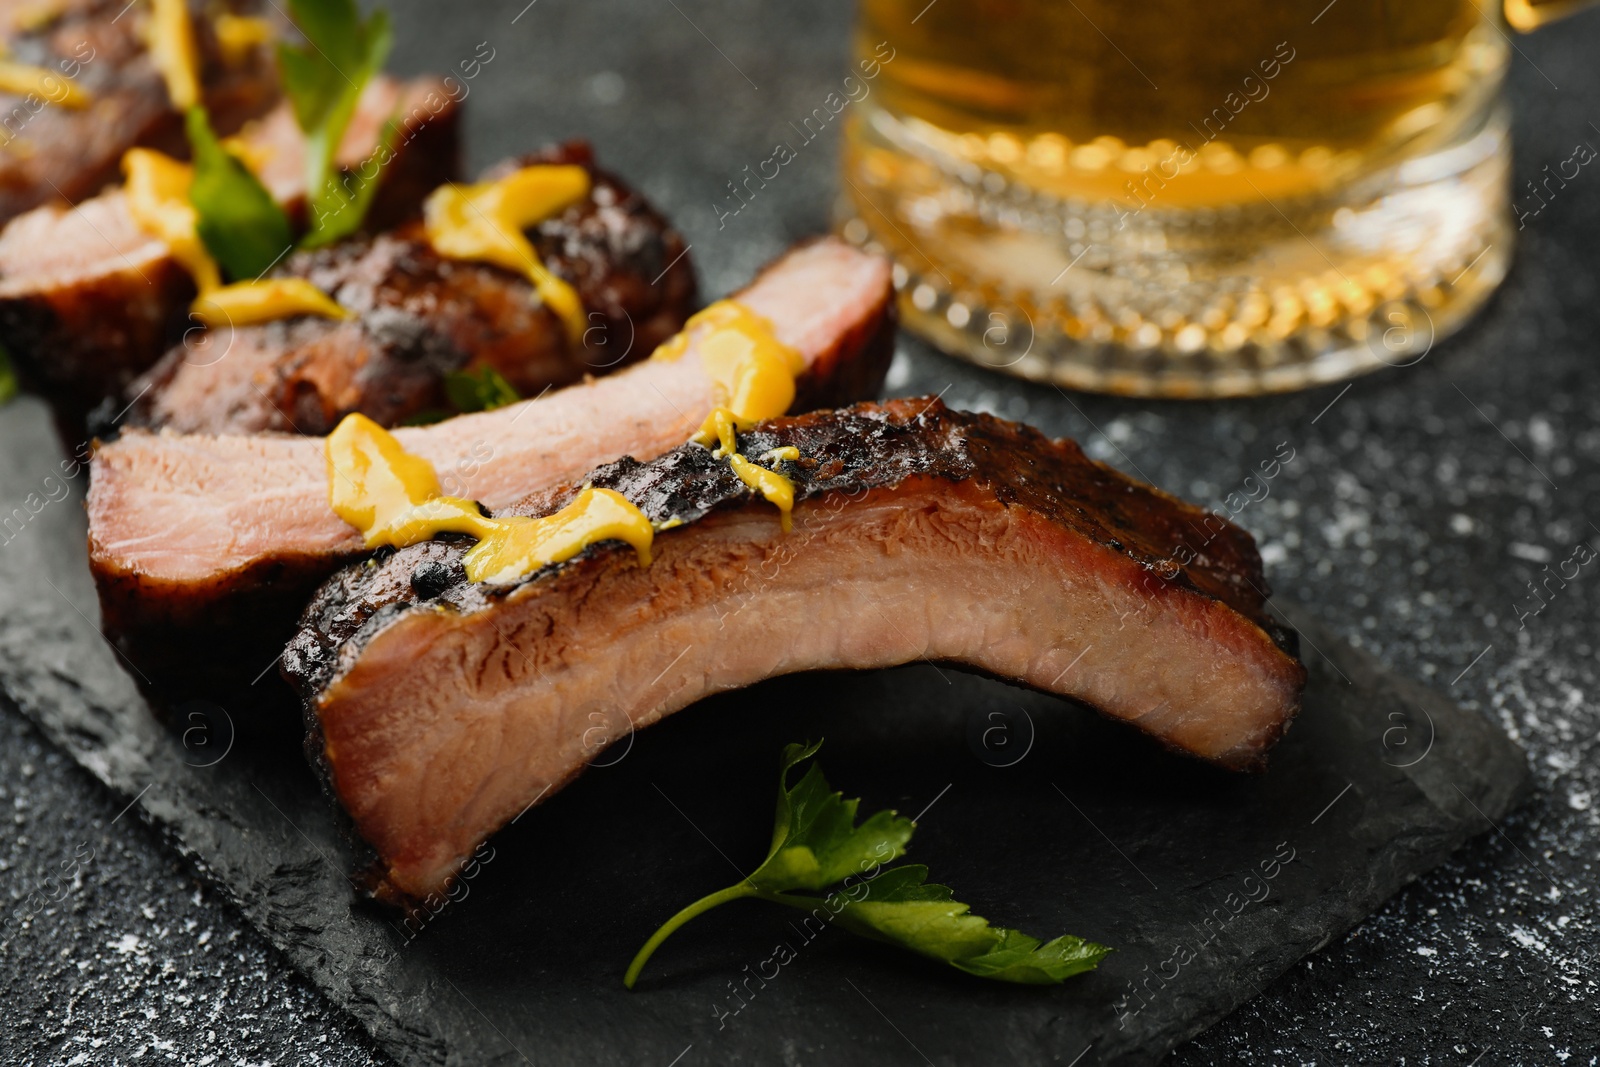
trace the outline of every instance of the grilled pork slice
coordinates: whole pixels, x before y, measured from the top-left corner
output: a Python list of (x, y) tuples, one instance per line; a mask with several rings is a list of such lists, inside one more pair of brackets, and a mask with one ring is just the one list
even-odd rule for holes
[(388, 427), (430, 412), (450, 410), (444, 382), (450, 372), (492, 367), (524, 397), (607, 372), (643, 357), (682, 327), (695, 302), (695, 281), (682, 237), (639, 195), (612, 176), (595, 169), (589, 145), (575, 141), (507, 166), (547, 163), (581, 165), (591, 170), (591, 195), (528, 231), (544, 265), (575, 288), (589, 316), (589, 329), (575, 345), (558, 315), (540, 301), (526, 277), (490, 264), (446, 260), (433, 251), (420, 224), (290, 257), (277, 275), (308, 278), (357, 315), (344, 321), (312, 316), (217, 332), (199, 350), (180, 343), (159, 364), (101, 407), (107, 418), (125, 411), (120, 425), (209, 433), (277, 431), (324, 435), (349, 413), (359, 412)]
[[(133, 223), (122, 188), (114, 188), (71, 207), (50, 204), (17, 217), (0, 234), (0, 338), (30, 382), (71, 421), (151, 366), (191, 325), (187, 309), (195, 294), (194, 283), (164, 245)], [(391, 115), (399, 117), (403, 128), (366, 224), (378, 230), (417, 214), (427, 192), (457, 175), (457, 108), (440, 81), (431, 78), (402, 83), (380, 77), (368, 85), (340, 147), (339, 162), (354, 169), (371, 156)], [(278, 199), (296, 210), (304, 210), (304, 142), (288, 104), (283, 104), (240, 135), (263, 160), (261, 179)]]
[[(0, 30), (8, 61), (49, 71), (56, 78), (32, 96), (0, 93), (0, 224), (38, 205), (59, 200), (77, 202), (116, 180), (122, 152), (137, 145), (179, 152), (184, 144), (183, 117), (172, 107), (163, 78), (152, 61), (147, 41), (148, 4), (127, 11), (127, 0), (54, 0), (48, 3), (16, 1), (0, 5)], [(277, 73), (269, 46), (222, 49), (211, 16), (220, 12), (258, 14), (269, 5), (242, 0), (215, 5), (192, 4), (203, 101), (222, 134), (270, 109), (278, 95)]]
[[(269, 435), (184, 435), (131, 430), (95, 451), (88, 498), (90, 560), (100, 594), (103, 628), (158, 688), (209, 687), (263, 671), (281, 649), (312, 590), (340, 565), (365, 555), (361, 536), (331, 510), (323, 439)], [(692, 345), (682, 360), (647, 360), (616, 374), (500, 409), (395, 432), (404, 448), (432, 462), (446, 492), (503, 507), (538, 489), (565, 483), (620, 454), (654, 458), (674, 448), (695, 431), (714, 405), (713, 387)], [(832, 238), (797, 247), (769, 267), (735, 298), (770, 321), (778, 337), (799, 351), (806, 362), (792, 410), (805, 410), (866, 397), (879, 388), (893, 349), (892, 286), (888, 264)]]
[[(282, 669), (304, 698), (332, 789), (378, 854), (389, 885), (415, 897), (440, 890), (482, 839), (577, 775), (597, 753), (596, 710), (622, 737), (706, 696), (790, 672), (945, 661), (1082, 701), (1178, 750), (1232, 769), (1256, 769), (1297, 710), (1306, 673), (1264, 611), (1261, 562), (1248, 533), (1088, 459), (1075, 444), (987, 416), (958, 413), (926, 397), (775, 420), (741, 436), (741, 452), (751, 457), (792, 445), (802, 458), (783, 467), (796, 485), (792, 531), (709, 450), (690, 443), (645, 465), (629, 458), (598, 468), (586, 480), (625, 495), (655, 523), (682, 522), (657, 535), (648, 567), (619, 542), (604, 542), (509, 586), (470, 583), (461, 564), (471, 539), (433, 540), (341, 572), (318, 592), (286, 652)], [(545, 516), (572, 499), (571, 487), (536, 495), (504, 513)], [(1180, 546), (1205, 541), (1187, 565), (1174, 558)]]

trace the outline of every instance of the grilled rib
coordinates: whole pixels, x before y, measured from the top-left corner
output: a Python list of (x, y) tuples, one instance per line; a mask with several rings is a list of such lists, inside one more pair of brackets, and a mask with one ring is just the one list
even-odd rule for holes
[[(171, 105), (163, 79), (152, 61), (143, 26), (149, 16), (146, 6), (123, 14), (127, 0), (59, 0), (51, 4), (14, 2), (0, 6), (0, 24), (8, 61), (44, 69), (92, 98), (88, 106), (77, 108), (49, 102), (45, 95), (0, 94), (0, 224), (25, 211), (54, 200), (78, 201), (116, 180), (121, 155), (129, 148), (142, 145), (182, 154), (184, 141), (182, 117)], [(225, 134), (266, 111), (278, 98), (278, 79), (270, 48), (258, 47), (230, 57), (218, 46), (213, 20), (194, 2), (194, 26), (203, 101), (216, 129)], [(256, 13), (268, 5), (240, 2), (212, 6), (238, 13)], [(66, 84), (51, 89), (63, 94)]]
[[(247, 680), (272, 661), (313, 589), (339, 566), (365, 554), (360, 536), (330, 509), (322, 438), (272, 436), (182, 435), (131, 430), (95, 451), (88, 500), (90, 562), (99, 589), (104, 630), (161, 689), (163, 678), (198, 685), (212, 666), (226, 679), (242, 668)], [(658, 457), (689, 437), (713, 407), (713, 388), (692, 349), (679, 361), (644, 361), (616, 374), (496, 410), (396, 432), (403, 446), (433, 463), (447, 492), (502, 507), (537, 489), (562, 484), (619, 455)], [(869, 396), (879, 387), (893, 349), (892, 285), (888, 265), (832, 238), (797, 247), (769, 267), (736, 298), (771, 321), (778, 337), (798, 350), (807, 362), (792, 410), (801, 411)]]
[[(285, 655), (282, 670), (303, 696), (332, 789), (378, 854), (389, 886), (414, 897), (437, 891), (475, 846), (514, 816), (569, 781), (598, 753), (592, 712), (599, 710), (620, 738), (708, 695), (786, 673), (827, 668), (881, 668), (925, 659), (962, 665), (1085, 702), (1178, 750), (1232, 769), (1257, 769), (1296, 711), (1306, 673), (1263, 610), (1265, 587), (1255, 546), (1246, 532), (1086, 458), (1077, 446), (989, 416), (956, 413), (927, 397), (774, 420), (740, 438), (747, 456), (795, 445), (802, 460), (784, 466), (797, 487), (793, 531), (783, 535), (776, 512), (706, 449), (690, 443), (647, 464), (626, 458), (596, 470), (585, 480), (622, 493), (655, 522), (682, 521), (658, 535), (648, 567), (617, 542), (604, 542), (509, 586), (468, 583), (461, 562), (470, 539), (434, 540), (341, 572), (318, 591)], [(504, 513), (544, 516), (571, 499), (571, 487), (532, 496)], [(1185, 566), (1176, 556), (1192, 543), (1200, 546)]]
[(198, 433), (290, 432), (325, 436), (348, 413), (361, 412), (386, 427), (450, 408), (444, 381), (450, 372), (492, 367), (523, 397), (607, 372), (643, 357), (682, 327), (695, 302), (694, 272), (682, 238), (639, 194), (593, 165), (593, 153), (584, 142), (570, 142), (498, 169), (537, 163), (581, 165), (591, 171), (591, 195), (531, 229), (528, 235), (545, 266), (574, 287), (589, 316), (582, 342), (574, 345), (558, 315), (540, 302), (526, 277), (491, 264), (446, 260), (433, 251), (419, 223), (290, 257), (276, 275), (308, 278), (357, 315), (346, 321), (307, 316), (262, 325), (213, 331), (203, 346), (180, 344), (118, 397), (100, 406), (106, 421), (123, 413), (120, 425)]
[[(162, 243), (135, 225), (120, 186), (68, 208), (54, 203), (14, 218), (0, 234), (0, 338), (32, 385), (51, 400), (69, 424), (149, 367), (192, 326), (187, 310), (196, 293), (193, 281)], [(403, 115), (394, 158), (385, 169), (366, 226), (379, 231), (416, 215), (424, 196), (439, 184), (457, 176), (457, 106), (438, 79), (401, 83), (380, 77), (368, 85), (340, 147), (339, 163), (352, 169), (371, 156), (391, 115)], [(303, 211), (304, 179), (303, 139), (288, 104), (283, 104), (240, 134), (264, 159), (260, 178), (275, 197), (295, 211)]]

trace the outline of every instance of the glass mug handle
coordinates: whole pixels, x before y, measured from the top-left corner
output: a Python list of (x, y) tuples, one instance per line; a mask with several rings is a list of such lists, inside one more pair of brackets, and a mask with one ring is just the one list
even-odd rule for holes
[(1528, 32), (1593, 5), (1596, 0), (1504, 0), (1504, 10), (1507, 21), (1513, 28), (1521, 32)]

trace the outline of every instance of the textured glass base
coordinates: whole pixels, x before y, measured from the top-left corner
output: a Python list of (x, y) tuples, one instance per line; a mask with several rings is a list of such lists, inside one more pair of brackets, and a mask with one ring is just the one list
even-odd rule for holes
[(1417, 360), (1479, 307), (1505, 275), (1512, 249), (1507, 116), (1503, 106), (1487, 107), (1448, 144), (1383, 168), (1329, 196), (1221, 207), (1162, 209), (1157, 197), (1141, 209), (1053, 197), (961, 158), (925, 128), (868, 104), (847, 134), (839, 218), (847, 240), (894, 256), (905, 325), (937, 346), (990, 368), (1079, 389), (1127, 395), (1170, 397), (1238, 396), (1299, 389)]

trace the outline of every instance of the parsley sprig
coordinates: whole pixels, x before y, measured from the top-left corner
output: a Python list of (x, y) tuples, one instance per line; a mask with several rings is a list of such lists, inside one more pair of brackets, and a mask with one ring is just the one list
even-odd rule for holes
[[(337, 179), (336, 154), (365, 86), (382, 68), (394, 39), (386, 12), (379, 10), (363, 21), (353, 0), (290, 0), (291, 15), (307, 41), (304, 48), (280, 43), (278, 55), (284, 86), (306, 140), (308, 214), (313, 226), (301, 243), (306, 247), (319, 247), (355, 231), (376, 183), (370, 181), (353, 194)], [(393, 141), (394, 129), (386, 130), (385, 141)]]
[[(290, 14), (307, 42), (303, 47), (280, 43), (278, 53), (283, 86), (305, 138), (308, 230), (296, 242), (288, 215), (253, 172), (219, 143), (202, 108), (192, 108), (186, 116), (195, 169), (189, 199), (197, 214), (197, 229), (204, 246), (231, 279), (256, 278), (292, 247), (318, 248), (348, 235), (360, 226), (379, 183), (375, 177), (356, 183), (342, 182), (336, 155), (364, 87), (383, 67), (393, 40), (387, 15), (379, 10), (363, 21), (353, 0), (289, 0)], [(380, 162), (392, 158), (398, 126), (390, 121), (375, 155)]]
[(830, 789), (818, 765), (813, 762), (795, 786), (789, 786), (793, 769), (814, 756), (821, 745), (790, 745), (783, 752), (773, 839), (766, 860), (741, 882), (711, 894), (680, 910), (651, 936), (631, 962), (623, 981), (631, 989), (647, 961), (666, 939), (690, 920), (729, 901), (752, 897), (826, 916), (853, 933), (900, 946), (979, 977), (1024, 984), (1054, 984), (1095, 967), (1112, 949), (1067, 934), (1045, 943), (1017, 930), (995, 927), (955, 899), (949, 887), (927, 882), (928, 869), (921, 865), (883, 867), (904, 854), (916, 825), (892, 811), (878, 811), (857, 825), (858, 802)]
[(521, 399), (515, 388), (499, 373), (492, 367), (485, 365), (475, 371), (467, 370), (454, 372), (447, 375), (443, 383), (447, 397), (459, 413), (469, 413), (494, 410), (515, 403)]
[(0, 344), (0, 405), (7, 403), (17, 395), (19, 387), (9, 352)]
[(518, 402), (522, 398), (508, 381), (492, 367), (484, 366), (476, 371), (470, 370), (455, 371), (446, 375), (443, 382), (446, 398), (450, 405), (449, 409), (426, 409), (404, 420), (403, 425), (411, 426), (430, 425), (458, 415), (493, 410)]

